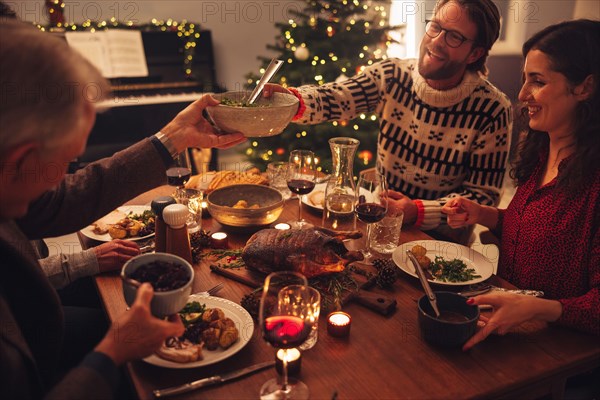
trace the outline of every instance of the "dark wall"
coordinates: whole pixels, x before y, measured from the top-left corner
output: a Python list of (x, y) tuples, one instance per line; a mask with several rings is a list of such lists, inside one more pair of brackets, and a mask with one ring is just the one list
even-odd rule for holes
[(519, 91), (521, 87), (522, 79), (522, 56), (514, 54), (516, 55), (508, 55), (490, 56), (488, 59), (487, 64), (489, 71), (489, 75), (488, 77), (491, 82), (508, 96), (513, 103), (517, 101)]

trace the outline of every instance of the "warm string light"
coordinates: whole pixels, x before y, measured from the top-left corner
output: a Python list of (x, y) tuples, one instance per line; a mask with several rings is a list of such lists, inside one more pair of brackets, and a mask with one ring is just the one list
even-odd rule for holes
[[(88, 19), (80, 24), (70, 23), (66, 22), (55, 26), (70, 31), (85, 31), (94, 32), (97, 30), (103, 30), (113, 28), (119, 28), (138, 29), (142, 31), (177, 31), (177, 35), (184, 43), (183, 66), (186, 76), (193, 76), (193, 62), (196, 44), (197, 40), (201, 37), (200, 26), (194, 23), (189, 23), (185, 20), (179, 22), (172, 19), (162, 20), (152, 19), (149, 24), (140, 25), (136, 25), (131, 21), (119, 22), (113, 17), (108, 20), (98, 21), (92, 21)], [(47, 31), (50, 27), (35, 23), (35, 26), (42, 31)], [(50, 0), (57, 4), (59, 2), (55, 0)], [(60, 6), (64, 8), (62, 1)]]

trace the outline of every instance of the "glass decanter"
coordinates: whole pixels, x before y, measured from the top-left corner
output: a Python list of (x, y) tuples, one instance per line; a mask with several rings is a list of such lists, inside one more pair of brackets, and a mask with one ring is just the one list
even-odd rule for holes
[(351, 231), (356, 230), (356, 219), (354, 211), (355, 203), (354, 199), (356, 186), (354, 182), (353, 171), (353, 162), (356, 151), (360, 143), (357, 139), (346, 137), (338, 137), (336, 138), (331, 138), (329, 142), (332, 154), (333, 170), (331, 177), (328, 181), (325, 192), (322, 222), (322, 227), (335, 231)]

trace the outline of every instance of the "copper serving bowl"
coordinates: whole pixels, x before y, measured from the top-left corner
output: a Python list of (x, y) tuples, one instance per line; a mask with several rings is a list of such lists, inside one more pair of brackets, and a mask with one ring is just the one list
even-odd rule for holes
[[(267, 186), (250, 184), (238, 184), (217, 189), (213, 191), (207, 196), (208, 210), (212, 217), (223, 225), (238, 227), (249, 227), (269, 225), (277, 220), (283, 210), (284, 202), (282, 194), (277, 190)], [(233, 207), (241, 201), (244, 201), (248, 207), (242, 208)]]
[[(273, 93), (273, 97), (267, 98), (261, 97), (251, 106), (241, 106), (220, 104), (216, 106), (207, 107), (207, 111), (214, 124), (221, 130), (227, 133), (240, 132), (247, 137), (267, 137), (280, 134), (287, 126), (297, 112), (299, 101), (294, 95), (283, 93)], [(250, 91), (233, 91), (212, 95), (219, 100), (227, 99), (236, 103), (244, 103), (250, 96)]]

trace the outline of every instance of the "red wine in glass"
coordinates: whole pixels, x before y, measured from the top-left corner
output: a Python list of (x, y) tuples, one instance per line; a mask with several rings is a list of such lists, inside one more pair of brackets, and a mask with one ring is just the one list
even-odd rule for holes
[(383, 205), (374, 203), (361, 203), (356, 206), (355, 212), (360, 221), (367, 223), (372, 223), (377, 222), (383, 219), (386, 213), (386, 209)]
[(289, 315), (283, 316), (274, 316), (266, 318), (264, 324), (264, 339), (276, 348), (283, 348), (287, 349), (296, 347), (302, 344), (307, 338), (311, 330), (311, 326), (302, 319), (298, 317)]
[(315, 187), (315, 183), (316, 182), (302, 179), (291, 179), (287, 184), (290, 191), (299, 195), (309, 194)]
[(190, 179), (191, 175), (191, 169), (183, 167), (174, 167), (170, 168), (166, 171), (167, 181), (170, 186), (176, 186), (180, 187), (184, 186), (186, 182)]

